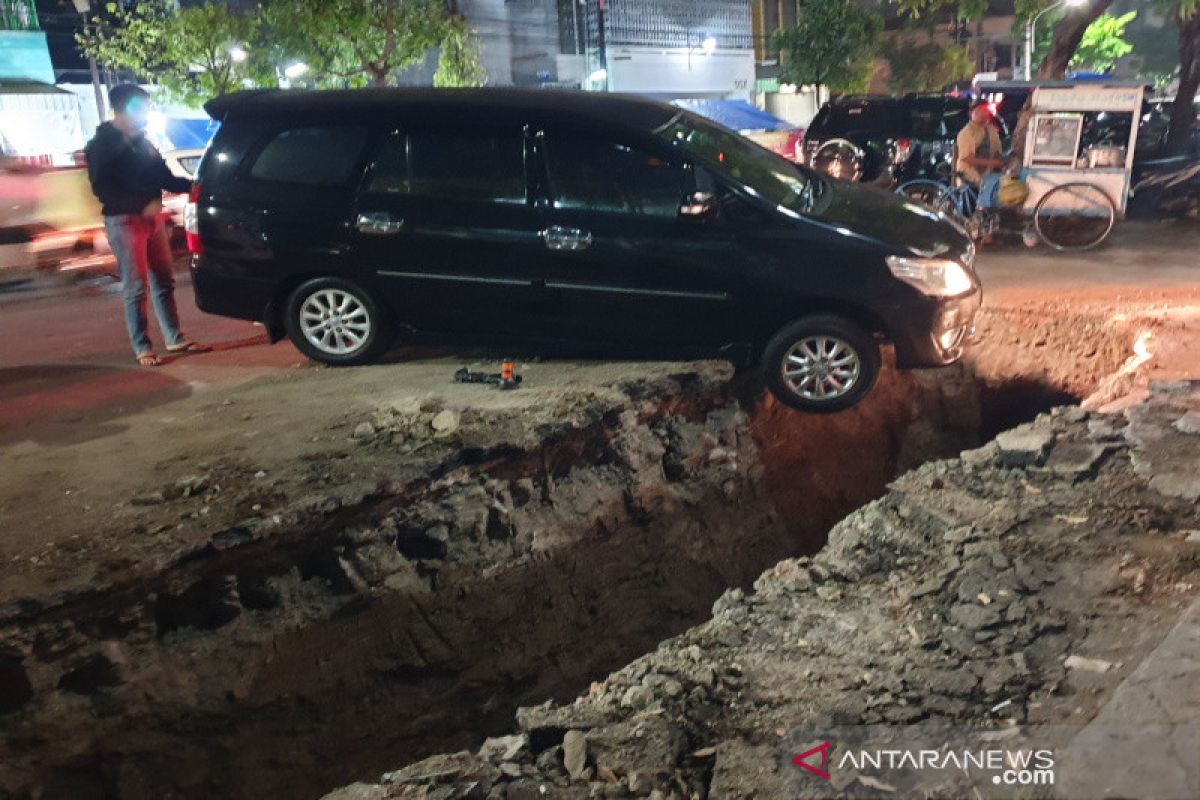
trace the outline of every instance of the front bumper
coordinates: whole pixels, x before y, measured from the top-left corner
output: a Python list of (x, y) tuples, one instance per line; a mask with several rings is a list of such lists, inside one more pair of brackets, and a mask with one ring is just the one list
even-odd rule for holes
[(953, 298), (926, 298), (918, 308), (909, 310), (891, 326), (890, 334), (895, 347), (897, 367), (903, 369), (946, 366), (959, 360), (974, 329), (975, 317), (982, 303), (982, 291), (977, 287), (971, 293)]

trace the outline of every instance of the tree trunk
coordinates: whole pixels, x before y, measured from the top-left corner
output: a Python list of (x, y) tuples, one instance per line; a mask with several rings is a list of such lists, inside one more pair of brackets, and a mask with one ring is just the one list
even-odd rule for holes
[(1200, 87), (1200, 7), (1187, 18), (1183, 18), (1181, 9), (1177, 21), (1179, 28), (1180, 84), (1172, 109), (1171, 121), (1166, 144), (1167, 155), (1182, 154), (1188, 146), (1196, 120), (1195, 97)]
[[(1079, 8), (1070, 8), (1066, 16), (1055, 25), (1050, 51), (1039, 67), (1035, 80), (1062, 80), (1066, 75), (1069, 64), (1076, 52), (1087, 28), (1112, 5), (1113, 0), (1091, 0)], [(1021, 112), (1012, 140), (1014, 156), (1023, 156), (1027, 129), (1032, 111), (1032, 93)]]

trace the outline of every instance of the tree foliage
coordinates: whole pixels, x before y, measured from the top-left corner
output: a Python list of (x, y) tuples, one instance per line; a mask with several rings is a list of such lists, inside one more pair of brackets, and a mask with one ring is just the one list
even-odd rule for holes
[(456, 20), (448, 11), (444, 0), (268, 0), (263, 7), (264, 19), (274, 47), (307, 64), (314, 83), (321, 86), (384, 86), (397, 73), (422, 61), (429, 51), (455, 32)]
[(973, 20), (980, 18), (987, 9), (988, 5), (987, 0), (891, 0), (892, 4), (898, 7), (901, 12), (914, 19), (918, 19), (944, 11), (948, 11), (954, 14), (958, 19)]
[(974, 67), (974, 60), (968, 48), (954, 44), (944, 45), (930, 38), (923, 41), (890, 37), (884, 40), (879, 52), (889, 63), (891, 75), (889, 87), (892, 92), (899, 93), (939, 91), (960, 80), (970, 78)]
[(106, 67), (130, 71), (163, 87), (171, 98), (192, 106), (242, 87), (278, 87), (280, 72), (293, 61), (306, 63), (305, 83), (322, 87), (351, 87), (388, 84), (397, 73), (424, 60), (432, 49), (441, 47), (436, 86), (483, 85), (486, 81), (478, 41), (463, 16), (452, 13), (446, 0), (270, 0), (242, 12), (214, 0), (182, 7), (174, 0), (143, 0), (135, 4), (111, 2), (78, 39), (82, 51)]
[[(1113, 68), (1119, 60), (1133, 52), (1133, 46), (1126, 38), (1126, 29), (1137, 16), (1137, 12), (1133, 11), (1119, 16), (1107, 12), (1101, 15), (1087, 27), (1079, 44), (1069, 63), (1070, 71), (1107, 72)], [(1048, 14), (1042, 19), (1037, 31), (1037, 41), (1035, 45), (1035, 63), (1041, 63), (1049, 53), (1053, 43), (1053, 26), (1063, 15)], [(1023, 29), (1024, 22), (1019, 20), (1016, 27), (1017, 33)]]
[(1108, 13), (1101, 15), (1085, 31), (1083, 37), (1070, 63), (1071, 69), (1095, 72), (1109, 72), (1115, 65), (1118, 60), (1128, 55), (1133, 51), (1133, 47), (1125, 38), (1125, 29), (1137, 16), (1138, 12), (1134, 11), (1118, 16)]
[(481, 61), (479, 41), (473, 32), (461, 18), (456, 18), (453, 30), (442, 39), (438, 66), (433, 79), (435, 87), (445, 88), (482, 86), (486, 84), (488, 75)]
[[(225, 3), (213, 2), (179, 8), (173, 0), (143, 0), (135, 5), (108, 3), (103, 13), (95, 17), (87, 30), (76, 37), (81, 51), (108, 68), (131, 71), (162, 86), (169, 98), (187, 104), (198, 104), (219, 95), (248, 86), (276, 86), (273, 68), (254, 56), (253, 48), (247, 45), (260, 39), (261, 26), (257, 17), (232, 11)], [(246, 57), (240, 61), (233, 57), (234, 47), (242, 47)]]
[(879, 15), (848, 0), (799, 0), (796, 27), (777, 31), (774, 41), (781, 53), (782, 80), (800, 85), (824, 86), (835, 91), (850, 91), (862, 89), (869, 82), (873, 64), (873, 50), (882, 32), (882, 20)]

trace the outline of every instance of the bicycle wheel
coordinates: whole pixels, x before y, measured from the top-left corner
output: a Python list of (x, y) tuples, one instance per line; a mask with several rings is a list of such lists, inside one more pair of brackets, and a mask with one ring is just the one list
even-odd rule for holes
[(915, 179), (902, 184), (895, 189), (895, 193), (904, 197), (932, 208), (936, 208), (936, 203), (950, 187), (937, 181), (929, 179)]
[(1034, 213), (1034, 226), (1042, 240), (1059, 251), (1077, 251), (1090, 249), (1102, 243), (1112, 230), (1116, 219), (1116, 208), (1111, 198), (1096, 185), (1085, 183), (1071, 183), (1057, 187), (1048, 192), (1039, 200)]

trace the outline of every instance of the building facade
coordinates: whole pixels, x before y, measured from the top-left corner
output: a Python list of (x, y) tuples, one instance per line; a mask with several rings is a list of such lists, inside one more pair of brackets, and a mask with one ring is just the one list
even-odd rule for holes
[(755, 90), (755, 59), (750, 0), (587, 0), (580, 22), (587, 75), (583, 84), (588, 88), (643, 94), (665, 98), (723, 98), (750, 99)]
[(4, 155), (27, 160), (33, 163), (56, 164), (68, 163), (70, 153), (82, 145), (83, 137), (78, 99), (72, 94), (54, 86), (55, 77), (45, 34), (40, 28), (34, 0), (0, 0), (0, 150)]
[(45, 33), (40, 29), (34, 0), (0, 0), (0, 78), (29, 80), (53, 84), (55, 79)]

